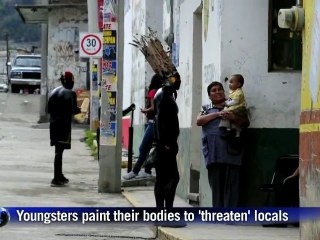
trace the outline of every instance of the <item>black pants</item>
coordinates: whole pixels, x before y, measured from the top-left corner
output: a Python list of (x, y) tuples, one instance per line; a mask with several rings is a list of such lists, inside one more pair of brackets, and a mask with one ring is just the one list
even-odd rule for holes
[(155, 164), (156, 176), (156, 180), (154, 188), (155, 199), (156, 201), (156, 206), (159, 208), (172, 208), (175, 196), (176, 190), (179, 180), (179, 174), (177, 164), (176, 157), (178, 150), (178, 145), (174, 149), (166, 150), (160, 147), (159, 148), (160, 159)]
[(239, 200), (239, 189), (240, 171), (240, 167), (236, 165), (218, 163), (208, 166), (208, 177), (209, 183), (212, 193), (212, 206), (217, 208), (230, 207), (237, 207)]
[(62, 146), (58, 145), (56, 145), (55, 147), (55, 151), (54, 168), (54, 179), (57, 180), (61, 180), (62, 176), (63, 176), (62, 169), (62, 159), (64, 148)]

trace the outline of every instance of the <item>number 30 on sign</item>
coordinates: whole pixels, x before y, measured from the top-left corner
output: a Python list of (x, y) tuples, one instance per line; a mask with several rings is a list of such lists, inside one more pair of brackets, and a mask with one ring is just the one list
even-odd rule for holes
[(80, 43), (79, 44), (80, 48), (79, 53), (80, 57), (84, 58), (88, 57), (87, 58), (93, 57), (91, 58), (101, 58), (103, 55), (102, 41), (103, 37), (102, 33), (80, 33), (79, 35), (80, 39)]

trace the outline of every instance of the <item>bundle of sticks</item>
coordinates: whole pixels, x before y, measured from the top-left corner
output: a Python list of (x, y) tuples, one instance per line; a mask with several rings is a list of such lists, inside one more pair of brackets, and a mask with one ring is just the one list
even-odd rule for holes
[(150, 65), (154, 72), (162, 76), (166, 76), (170, 75), (176, 71), (176, 69), (171, 59), (167, 53), (164, 49), (163, 46), (157, 36), (156, 32), (154, 31), (153, 31), (149, 26), (147, 35), (141, 35), (139, 39), (137, 36), (132, 37), (134, 38), (133, 43), (129, 43), (140, 50), (143, 54)]

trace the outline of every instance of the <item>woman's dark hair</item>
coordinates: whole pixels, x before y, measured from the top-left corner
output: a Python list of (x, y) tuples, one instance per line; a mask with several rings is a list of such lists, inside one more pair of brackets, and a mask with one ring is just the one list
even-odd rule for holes
[(208, 97), (209, 95), (210, 97), (210, 92), (211, 88), (215, 86), (220, 86), (224, 91), (224, 88), (222, 84), (219, 82), (215, 81), (211, 83), (210, 83), (207, 88)]
[(151, 79), (150, 85), (149, 85), (148, 89), (149, 91), (153, 89), (160, 89), (158, 88), (162, 87), (162, 77), (158, 74), (154, 74), (152, 78)]

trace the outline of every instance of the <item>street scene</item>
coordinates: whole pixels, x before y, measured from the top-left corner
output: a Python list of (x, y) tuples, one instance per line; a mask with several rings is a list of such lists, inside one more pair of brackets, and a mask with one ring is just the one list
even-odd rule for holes
[[(84, 136), (84, 127), (74, 125), (72, 135), (72, 149), (66, 152), (64, 158), (64, 173), (71, 181), (66, 187), (54, 188), (49, 186), (53, 175), (54, 148), (50, 147), (49, 140), (49, 123), (36, 123), (39, 116), (39, 95), (27, 95), (4, 93), (0, 93), (1, 153), (1, 164), (0, 179), (2, 179), (0, 191), (1, 199), (1, 206), (10, 207), (155, 207), (153, 192), (153, 186), (132, 186), (122, 187), (122, 193), (113, 194), (109, 193), (98, 193), (98, 161), (94, 159), (85, 143), (80, 141)], [(287, 228), (264, 228), (260, 226), (237, 226), (213, 224), (190, 224), (184, 228), (176, 228), (156, 227), (150, 222), (120, 224), (112, 223), (93, 223), (85, 225), (78, 223), (55, 223), (47, 225), (36, 223), (9, 223), (1, 229), (1, 239), (7, 239), (18, 240), (22, 239), (31, 240), (50, 239), (54, 240), (75, 239), (86, 239), (90, 240), (107, 239), (123, 239), (127, 240), (134, 239), (140, 240), (147, 239), (195, 239), (199, 240), (206, 239), (218, 240), (223, 239), (274, 239), (285, 240), (299, 239), (298, 228), (293, 227)], [(182, 199), (177, 196), (175, 207), (192, 207)], [(127, 173), (126, 168), (121, 170), (123, 175)]]
[[(310, 221), (301, 220), (302, 213), (320, 205), (319, 175), (320, 149), (318, 142), (320, 125), (320, 56), (320, 1), (278, 0), (259, 1), (253, 0), (24, 0), (0, 0), (0, 12), (3, 35), (0, 39), (0, 131), (1, 160), (0, 208), (30, 207), (51, 208), (96, 208), (122, 208), (144, 208), (151, 207), (167, 216), (180, 217), (170, 211), (175, 207), (197, 212), (196, 220), (181, 219), (157, 223), (153, 220), (120, 222), (94, 221), (86, 224), (74, 221), (45, 224), (12, 221), (0, 228), (1, 239), (141, 239), (217, 240), (226, 239), (320, 240), (320, 224), (315, 210)], [(0, 209), (0, 227), (7, 217), (5, 209)]]
[[(54, 148), (50, 147), (49, 138), (49, 123), (37, 124), (39, 116), (39, 95), (25, 95), (0, 93), (1, 149), (1, 169), (0, 178), (2, 179), (0, 191), (1, 199), (1, 206), (11, 207), (15, 206), (30, 207), (133, 207), (121, 194), (99, 194), (97, 190), (98, 166), (98, 161), (93, 159), (88, 149), (80, 139), (84, 137), (84, 127), (75, 127), (73, 131), (73, 150), (65, 153), (64, 170), (65, 174), (70, 178), (70, 185), (64, 188), (53, 188), (49, 186), (53, 175)], [(154, 239), (155, 234), (150, 226), (143, 224), (133, 224), (119, 225), (113, 224), (99, 225), (70, 225), (60, 224), (54, 225), (34, 224), (9, 224), (1, 229), (1, 239), (53, 239), (137, 239)]]

